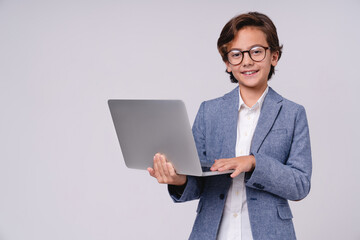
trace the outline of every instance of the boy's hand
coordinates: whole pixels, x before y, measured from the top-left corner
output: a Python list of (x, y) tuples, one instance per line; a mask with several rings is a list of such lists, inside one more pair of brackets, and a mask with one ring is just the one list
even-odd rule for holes
[(221, 159), (215, 160), (215, 162), (210, 169), (212, 171), (220, 171), (231, 170), (235, 170), (230, 176), (233, 178), (237, 176), (242, 172), (249, 172), (253, 170), (254, 170), (256, 163), (255, 157), (253, 155), (249, 155), (247, 156), (243, 156), (232, 158)]
[(159, 183), (166, 184), (176, 185), (180, 186), (185, 184), (187, 179), (186, 175), (181, 175), (177, 174), (173, 166), (170, 162), (168, 162), (164, 154), (157, 153), (154, 157), (154, 168), (149, 167), (147, 170), (152, 177), (156, 178)]

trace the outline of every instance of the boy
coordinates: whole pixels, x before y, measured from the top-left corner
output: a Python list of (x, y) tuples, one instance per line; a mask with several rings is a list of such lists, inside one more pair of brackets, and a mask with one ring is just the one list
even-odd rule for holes
[(282, 97), (267, 85), (281, 56), (281, 50), (275, 26), (266, 15), (254, 11), (234, 17), (224, 27), (218, 40), (218, 49), (226, 66), (226, 70), (230, 75), (231, 81), (240, 85), (222, 97), (202, 103), (193, 126), (193, 133), (202, 166), (211, 166), (211, 171), (222, 171), (233, 169), (234, 173), (207, 177), (199, 177), (179, 175), (163, 154), (155, 154), (154, 159), (154, 168), (147, 169), (152, 177), (157, 178), (158, 182), (168, 184), (169, 193), (175, 202), (182, 202), (200, 198), (196, 218), (190, 239), (234, 239), (249, 240), (266, 239), (287, 240), (296, 239), (288, 200), (301, 200), (309, 193), (312, 167), (309, 132), (305, 111), (303, 107)]

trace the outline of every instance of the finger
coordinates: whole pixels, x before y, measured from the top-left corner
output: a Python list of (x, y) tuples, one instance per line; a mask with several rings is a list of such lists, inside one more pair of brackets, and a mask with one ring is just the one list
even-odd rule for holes
[(165, 176), (169, 176), (169, 171), (168, 169), (166, 157), (163, 155), (161, 155), (160, 160), (161, 158), (161, 163), (163, 171)]
[(164, 177), (165, 176), (163, 167), (161, 161), (162, 161), (161, 159), (161, 155), (157, 155), (157, 157), (155, 163), (158, 173), (161, 177)]
[(221, 159), (216, 159), (214, 163), (211, 167), (210, 170), (215, 171), (218, 169), (222, 162)]
[(177, 176), (177, 174), (173, 166), (170, 162), (167, 162), (167, 168), (170, 176), (173, 177)]
[(233, 165), (227, 164), (225, 164), (221, 166), (218, 168), (218, 171), (224, 171), (232, 169), (233, 169), (235, 168), (231, 166)]
[[(155, 171), (158, 169), (155, 169), (155, 162), (157, 161), (158, 157), (158, 153), (156, 153), (153, 158), (153, 162), (154, 166), (152, 167), (156, 170)], [(157, 166), (156, 165), (156, 167), (157, 167)]]
[(230, 176), (230, 177), (234, 178), (238, 176), (242, 171), (240, 169), (236, 169)]
[(233, 160), (229, 160), (229, 161), (224, 162), (222, 166), (219, 167), (218, 171), (222, 171), (235, 169), (238, 168), (239, 164), (237, 161)]
[(165, 183), (166, 181), (166, 177), (164, 175), (163, 169), (159, 158), (157, 157), (154, 162), (154, 166), (156, 170), (155, 171), (155, 178), (157, 179), (158, 183)]
[(153, 158), (153, 167), (155, 178), (157, 174), (158, 176), (159, 171), (158, 164), (157, 165), (158, 159), (158, 154), (155, 154)]
[(218, 171), (222, 170), (220, 169), (224, 169), (224, 167), (228, 164), (228, 160), (222, 159), (218, 160), (211, 168), (211, 170)]
[(233, 158), (229, 158), (225, 159), (219, 159), (215, 160), (215, 162), (212, 166), (212, 168), (216, 169), (216, 170), (223, 166), (229, 162), (232, 161)]

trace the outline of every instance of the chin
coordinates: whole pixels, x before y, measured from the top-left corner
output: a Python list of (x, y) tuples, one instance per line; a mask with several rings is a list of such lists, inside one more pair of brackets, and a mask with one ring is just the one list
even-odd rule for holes
[(238, 80), (240, 86), (243, 86), (249, 88), (260, 88), (267, 85), (267, 81), (265, 81), (258, 79), (246, 79), (240, 78), (240, 80)]
[(240, 86), (242, 86), (250, 88), (254, 88), (262, 86), (264, 84), (262, 84), (258, 81), (241, 80), (240, 80), (239, 83)]

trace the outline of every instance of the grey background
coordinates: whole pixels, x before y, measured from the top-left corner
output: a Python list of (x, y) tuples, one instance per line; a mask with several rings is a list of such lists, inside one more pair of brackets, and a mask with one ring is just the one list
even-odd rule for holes
[(160, 185), (145, 172), (127, 169), (124, 164), (107, 105), (107, 98), (181, 99), (186, 102), (191, 123), (202, 100), (220, 96), (236, 86), (229, 81), (216, 47), (216, 41), (224, 24), (234, 15), (252, 10), (263, 12), (271, 17), (277, 27), (280, 40), (284, 45), (284, 52), (270, 85), (282, 95), (305, 106), (310, 126), (313, 155), (312, 191), (305, 200), (291, 203), (298, 239), (360, 239), (359, 220), (360, 185), (358, 176), (359, 164), (359, 84), (360, 34), (358, 28), (360, 21), (360, 1), (184, 1), (90, 1), (1, 0), (0, 6), (0, 240), (88, 239), (186, 239), (190, 232), (195, 216), (196, 201), (184, 204), (173, 204), (164, 185)]

